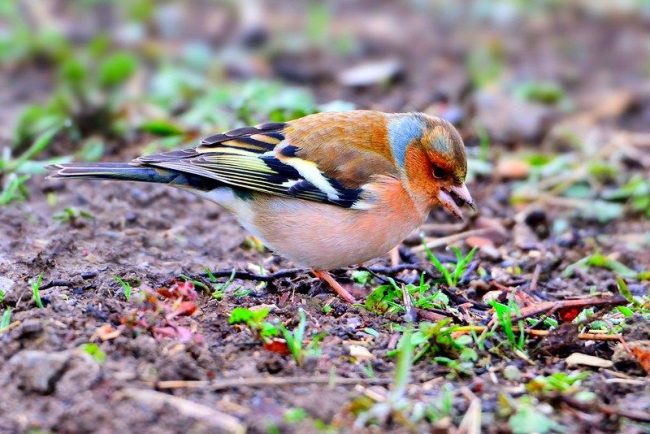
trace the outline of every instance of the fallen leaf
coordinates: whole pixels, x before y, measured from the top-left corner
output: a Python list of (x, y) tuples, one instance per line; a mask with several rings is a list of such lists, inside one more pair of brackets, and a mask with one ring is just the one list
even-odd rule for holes
[(633, 341), (627, 343), (632, 353), (644, 370), (650, 375), (650, 341)]
[(562, 322), (570, 322), (574, 320), (580, 313), (582, 310), (582, 308), (574, 307), (566, 307), (568, 308), (564, 308), (558, 309), (558, 315)]
[(165, 298), (182, 298), (183, 300), (194, 301), (198, 299), (198, 295), (196, 291), (192, 282), (188, 281), (180, 281), (176, 280), (169, 288), (161, 287), (156, 290), (157, 293)]
[(281, 339), (274, 339), (264, 343), (263, 347), (267, 350), (276, 353), (284, 355), (290, 354), (290, 351), (285, 341)]
[(103, 341), (114, 339), (121, 334), (121, 329), (115, 329), (109, 324), (105, 324), (96, 329), (94, 334)]
[(349, 353), (356, 361), (361, 362), (367, 361), (375, 358), (375, 356), (369, 352), (369, 350), (363, 346), (359, 345), (349, 345)]
[(602, 368), (609, 368), (613, 366), (613, 361), (597, 357), (576, 352), (571, 354), (566, 360), (567, 365), (571, 367), (580, 365), (587, 366)]
[(174, 312), (174, 316), (190, 316), (196, 312), (197, 308), (196, 304), (194, 302), (190, 301), (185, 301), (180, 303), (178, 307)]

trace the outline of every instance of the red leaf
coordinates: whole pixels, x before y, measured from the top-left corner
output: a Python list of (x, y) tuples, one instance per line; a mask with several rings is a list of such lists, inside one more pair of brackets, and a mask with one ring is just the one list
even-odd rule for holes
[(181, 302), (177, 309), (175, 311), (175, 316), (189, 316), (195, 313), (197, 309), (197, 307), (195, 303), (190, 301), (183, 301), (185, 302)]
[(562, 308), (558, 310), (558, 315), (562, 322), (570, 322), (574, 320), (580, 313), (582, 310), (582, 308), (576, 307), (565, 307), (567, 308)]
[(269, 351), (284, 355), (290, 354), (290, 351), (285, 341), (283, 340), (275, 339), (264, 343), (264, 348)]
[(163, 287), (157, 289), (156, 292), (165, 298), (171, 299), (180, 297), (186, 300), (190, 301), (194, 301), (198, 299), (198, 295), (194, 288), (194, 283), (187, 281), (175, 281), (169, 288)]
[(632, 353), (639, 363), (648, 374), (650, 374), (650, 350), (642, 345), (630, 345)]
[(161, 287), (156, 290), (157, 293), (165, 298), (174, 298), (174, 293), (169, 289), (165, 287)]

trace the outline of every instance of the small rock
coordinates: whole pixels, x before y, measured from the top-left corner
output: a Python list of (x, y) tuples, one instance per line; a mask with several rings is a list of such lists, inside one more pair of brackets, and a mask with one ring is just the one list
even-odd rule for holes
[(480, 249), (481, 254), (485, 257), (489, 259), (494, 261), (498, 260), (502, 258), (502, 255), (500, 251), (494, 246), (485, 246)]
[(581, 365), (586, 366), (602, 368), (609, 368), (613, 366), (613, 362), (610, 360), (608, 360), (597, 357), (576, 352), (567, 357), (565, 361), (569, 367), (577, 366)]
[(361, 319), (359, 317), (355, 316), (347, 319), (346, 324), (346, 328), (349, 329), (355, 330), (359, 328), (362, 323)]
[(524, 250), (528, 250), (537, 249), (539, 242), (537, 233), (525, 222), (526, 217), (529, 213), (529, 210), (524, 210), (515, 215), (515, 224), (512, 231), (514, 242), (517, 247)]
[(567, 248), (572, 248), (578, 243), (579, 239), (578, 235), (575, 231), (571, 230), (562, 234), (557, 238), (557, 242), (560, 247)]
[(53, 392), (57, 382), (61, 377), (71, 356), (69, 352), (58, 352), (50, 353), (42, 351), (30, 350), (23, 350), (12, 357), (9, 361), (9, 366), (12, 370), (17, 380), (17, 383), (20, 388), (28, 392), (33, 392), (41, 394), (49, 394)]
[(338, 76), (338, 80), (342, 85), (352, 87), (366, 87), (378, 84), (386, 83), (398, 77), (403, 71), (403, 64), (399, 59), (392, 58), (382, 60), (366, 62), (342, 71)]
[(523, 179), (527, 178), (530, 172), (530, 165), (526, 162), (521, 160), (515, 159), (501, 159), (497, 165), (495, 171), (496, 175), (500, 178), (507, 179)]
[(33, 319), (28, 319), (23, 322), (20, 326), (18, 330), (18, 338), (30, 338), (35, 336), (39, 334), (43, 331), (43, 326), (42, 321), (38, 319), (32, 318)]
[(494, 290), (488, 292), (483, 295), (482, 299), (483, 303), (488, 304), (492, 301), (498, 301), (501, 296), (502, 296), (503, 292), (503, 291), (498, 290)]
[(509, 365), (504, 368), (503, 373), (504, 377), (508, 380), (513, 381), (518, 381), (520, 380), (522, 375), (520, 370), (514, 365)]
[(529, 250), (536, 249), (539, 243), (536, 235), (531, 228), (523, 223), (517, 222), (513, 229), (513, 237), (515, 246), (523, 250)]
[(375, 357), (366, 347), (359, 345), (349, 345), (349, 353), (355, 360), (359, 362), (363, 362), (374, 359)]
[(101, 378), (101, 366), (88, 354), (77, 351), (69, 360), (59, 381), (56, 382), (56, 395), (62, 398), (69, 397), (91, 388)]

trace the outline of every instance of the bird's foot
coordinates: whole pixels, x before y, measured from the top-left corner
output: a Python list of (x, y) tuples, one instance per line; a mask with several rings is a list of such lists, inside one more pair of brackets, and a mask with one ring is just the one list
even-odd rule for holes
[(327, 283), (342, 299), (351, 304), (356, 302), (355, 298), (339, 283), (333, 278), (329, 272), (321, 270), (312, 270), (312, 273), (319, 279)]

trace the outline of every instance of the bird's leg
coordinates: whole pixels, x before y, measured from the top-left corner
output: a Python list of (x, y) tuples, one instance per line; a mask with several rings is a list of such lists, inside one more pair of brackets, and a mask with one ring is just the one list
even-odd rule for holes
[(356, 301), (352, 295), (331, 276), (329, 272), (321, 270), (312, 270), (312, 273), (319, 279), (325, 282), (344, 300), (349, 303), (355, 303)]

